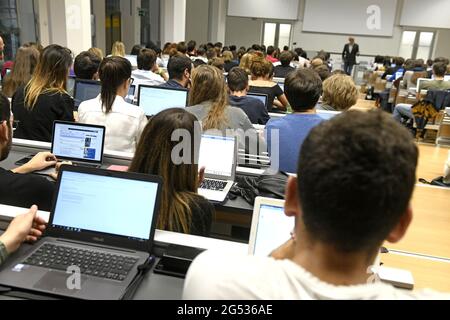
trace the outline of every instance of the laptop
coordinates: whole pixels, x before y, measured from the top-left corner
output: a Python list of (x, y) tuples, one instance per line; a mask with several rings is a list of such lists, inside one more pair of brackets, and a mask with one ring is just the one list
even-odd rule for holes
[[(87, 167), (100, 168), (103, 162), (105, 135), (106, 129), (104, 126), (100, 126), (68, 122), (56, 121), (54, 123), (51, 153), (60, 161), (71, 161), (76, 166), (82, 166)], [(16, 165), (23, 165), (32, 159), (35, 155), (31, 155), (16, 162)], [(53, 167), (36, 173), (43, 175), (47, 175), (54, 171)]]
[(325, 120), (330, 120), (337, 116), (341, 114), (341, 112), (335, 111), (318, 110), (316, 111), (318, 116)]
[(68, 166), (63, 166), (57, 185), (53, 209), (50, 214), (49, 224), (44, 237), (37, 244), (10, 258), (0, 270), (0, 284), (4, 286), (63, 297), (90, 300), (117, 300), (122, 298), (138, 272), (138, 267), (151, 260), (155, 230), (159, 208), (162, 184), (162, 178), (153, 176)]
[(72, 96), (74, 96), (75, 82), (76, 78), (74, 77), (69, 76), (67, 82), (67, 92)]
[(264, 94), (248, 93), (247, 95), (248, 97), (256, 99), (262, 102), (267, 110), (268, 107), (268, 102), (269, 100), (268, 95)]
[(136, 85), (131, 85), (129, 89), (129, 91), (127, 97), (125, 99), (126, 102), (132, 104), (136, 103), (135, 102)]
[(156, 86), (144, 85), (140, 85), (139, 88), (138, 100), (138, 104), (145, 112), (146, 116), (151, 117), (165, 110), (173, 108), (186, 108), (188, 104), (188, 95), (189, 91), (185, 89), (165, 88)]
[(226, 201), (230, 189), (233, 187), (236, 173), (238, 146), (236, 137), (231, 137), (211, 135), (205, 135), (202, 136), (199, 155), (199, 168), (205, 167), (205, 179), (199, 188), (198, 193), (207, 199), (213, 202), (222, 203)]
[(261, 257), (267, 257), (276, 249), (287, 242), (291, 238), (291, 233), (295, 228), (295, 218), (285, 216), (284, 209), (285, 200), (280, 200), (267, 198), (257, 197), (255, 203), (250, 236), (249, 249), (249, 255)]
[(92, 80), (86, 80), (76, 79), (75, 82), (74, 90), (75, 110), (79, 110), (78, 109), (82, 102), (90, 100), (95, 98), (99, 96), (101, 92), (101, 82)]

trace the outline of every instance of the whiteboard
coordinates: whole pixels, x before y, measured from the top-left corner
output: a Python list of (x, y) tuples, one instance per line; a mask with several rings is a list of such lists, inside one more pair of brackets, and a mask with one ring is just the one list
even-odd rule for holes
[(446, 0), (405, 0), (403, 6), (400, 25), (404, 26), (423, 27), (450, 29), (450, 1)]
[(303, 31), (310, 32), (330, 33), (352, 35), (389, 36), (393, 35), (394, 26), (397, 8), (397, 0), (336, 0), (332, 1), (326, 0), (305, 0), (305, 13), (303, 27)]
[(228, 15), (231, 16), (243, 17), (258, 18), (273, 19), (294, 20), (298, 20), (299, 6), (299, 0), (228, 0)]

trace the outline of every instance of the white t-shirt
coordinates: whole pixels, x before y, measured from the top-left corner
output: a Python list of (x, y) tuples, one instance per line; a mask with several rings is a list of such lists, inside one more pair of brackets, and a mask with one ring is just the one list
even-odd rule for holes
[(116, 96), (111, 112), (107, 114), (104, 113), (99, 95), (97, 98), (83, 102), (79, 107), (78, 111), (79, 115), (79, 122), (87, 124), (101, 125), (106, 127), (105, 144), (105, 150), (115, 151), (129, 153), (134, 153), (139, 139), (148, 122), (143, 109), (134, 105), (126, 103), (122, 97)]
[(413, 292), (397, 289), (387, 284), (379, 283), (354, 286), (340, 287), (328, 284), (323, 282), (296, 264), (288, 260), (279, 261), (269, 258), (252, 257), (221, 252), (208, 251), (199, 256), (192, 264), (186, 278), (183, 296), (184, 300), (400, 300), (423, 299), (450, 299), (450, 295), (441, 294), (428, 290), (417, 292)]

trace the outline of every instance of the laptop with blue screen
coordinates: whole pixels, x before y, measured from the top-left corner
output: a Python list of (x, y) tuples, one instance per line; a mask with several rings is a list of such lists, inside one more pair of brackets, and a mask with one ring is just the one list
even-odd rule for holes
[(0, 270), (0, 284), (8, 287), (66, 297), (89, 300), (117, 300), (122, 298), (138, 272), (138, 267), (152, 260), (153, 243), (160, 202), (162, 179), (154, 176), (68, 166), (63, 166), (57, 184), (57, 189), (53, 207), (45, 237), (34, 246), (9, 259)]

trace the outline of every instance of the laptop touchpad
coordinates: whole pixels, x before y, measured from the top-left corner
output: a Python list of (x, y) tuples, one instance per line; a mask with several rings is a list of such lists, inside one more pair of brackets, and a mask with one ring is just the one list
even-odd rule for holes
[(68, 274), (61, 272), (49, 271), (37, 282), (33, 288), (35, 289), (67, 295), (74, 295), (78, 293), (82, 289), (85, 282), (86, 278), (82, 276), (79, 282), (76, 278), (74, 278), (78, 276), (73, 274)]

